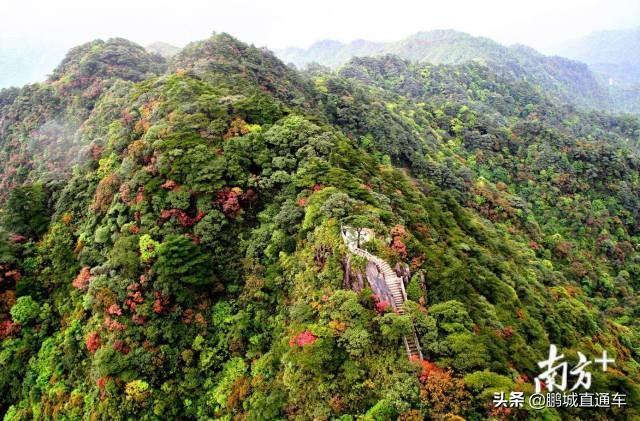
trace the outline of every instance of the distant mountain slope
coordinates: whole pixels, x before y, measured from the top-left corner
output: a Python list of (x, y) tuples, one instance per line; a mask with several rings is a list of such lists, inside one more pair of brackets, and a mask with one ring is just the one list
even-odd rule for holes
[(564, 44), (557, 48), (556, 52), (565, 56), (591, 64), (594, 63), (613, 63), (617, 64), (630, 63), (640, 63), (640, 26), (639, 28), (626, 30), (614, 30), (594, 32), (587, 36)]
[(317, 62), (324, 65), (334, 67), (344, 64), (354, 57), (394, 54), (408, 60), (429, 62), (435, 64), (459, 64), (467, 61), (476, 60), (484, 62), (508, 60), (525, 56), (545, 57), (533, 49), (521, 46), (506, 47), (490, 39), (482, 37), (475, 37), (465, 33), (452, 30), (433, 30), (435, 31), (420, 32), (399, 41), (386, 43), (382, 42), (377, 43), (363, 40), (357, 40), (347, 44), (332, 40), (325, 40), (317, 42), (307, 49), (293, 47), (274, 51), (285, 62), (301, 67), (312, 62)]
[(615, 108), (616, 104), (611, 105), (606, 88), (596, 78), (586, 65), (565, 58), (546, 56), (529, 47), (518, 45), (507, 47), (487, 38), (472, 36), (468, 34), (450, 30), (438, 30), (418, 33), (401, 41), (386, 43), (375, 43), (364, 41), (356, 41), (347, 45), (336, 41), (322, 41), (313, 45), (307, 50), (296, 48), (281, 50), (275, 52), (283, 61), (302, 66), (314, 61), (324, 65), (336, 67), (345, 63), (352, 57), (374, 56), (393, 54), (407, 60), (437, 64), (458, 64), (474, 61), (496, 68), (503, 74), (516, 77), (521, 80), (531, 82), (550, 93), (558, 100), (592, 108)]
[(615, 30), (595, 32), (585, 37), (563, 44), (556, 48), (555, 52), (564, 56), (587, 63), (595, 71), (604, 74), (613, 79), (612, 83), (625, 84), (640, 84), (640, 28), (625, 30)]
[(179, 52), (181, 48), (175, 46), (164, 42), (155, 42), (145, 47), (147, 51), (157, 54), (165, 58), (169, 58), (173, 56)]
[(282, 59), (285, 63), (292, 63), (299, 67), (302, 67), (312, 62), (316, 62), (327, 66), (336, 67), (345, 63), (355, 56), (370, 56), (384, 54), (385, 50), (387, 44), (361, 40), (357, 40), (347, 44), (334, 40), (323, 40), (315, 43), (308, 49), (293, 47), (279, 50), (275, 50), (276, 55)]

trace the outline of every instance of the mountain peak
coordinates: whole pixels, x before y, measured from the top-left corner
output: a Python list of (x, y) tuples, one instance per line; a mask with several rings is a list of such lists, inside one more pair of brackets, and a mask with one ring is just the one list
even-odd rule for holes
[(286, 103), (308, 88), (305, 82), (296, 71), (290, 68), (269, 50), (265, 48), (259, 48), (242, 42), (227, 33), (216, 33), (207, 39), (191, 43), (186, 46), (169, 61), (169, 71), (185, 70), (204, 78), (215, 79), (219, 82), (235, 85), (249, 83), (263, 91), (271, 92)]
[(53, 72), (49, 80), (52, 82), (69, 80), (69, 79), (86, 81), (98, 79), (117, 78), (134, 81), (141, 81), (150, 75), (163, 72), (165, 66), (164, 59), (148, 52), (141, 46), (122, 38), (113, 38), (106, 41), (100, 39), (83, 44), (70, 50), (62, 62)]

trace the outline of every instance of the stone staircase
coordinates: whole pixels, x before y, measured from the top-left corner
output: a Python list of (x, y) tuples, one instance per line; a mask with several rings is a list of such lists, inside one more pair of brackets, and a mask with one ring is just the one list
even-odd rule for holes
[[(404, 303), (407, 298), (403, 280), (395, 272), (386, 261), (372, 254), (365, 250), (360, 249), (342, 230), (343, 238), (350, 252), (363, 258), (375, 264), (383, 275), (386, 285), (391, 293), (392, 299), (392, 307), (400, 314), (404, 314)], [(403, 341), (409, 358), (423, 360), (423, 355), (414, 329), (411, 334), (404, 337)]]

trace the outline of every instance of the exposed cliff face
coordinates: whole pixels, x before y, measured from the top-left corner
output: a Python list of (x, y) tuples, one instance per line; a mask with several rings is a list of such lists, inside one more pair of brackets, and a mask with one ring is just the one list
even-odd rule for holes
[[(457, 415), (476, 420), (493, 416), (484, 398), (497, 387), (527, 390), (551, 342), (572, 353), (607, 349), (616, 359), (616, 371), (594, 375), (594, 389), (628, 394), (629, 407), (601, 412), (609, 418), (637, 416), (640, 333), (636, 313), (640, 274), (638, 118), (580, 111), (550, 95), (535, 82), (484, 64), (436, 65), (409, 62), (392, 56), (355, 59), (339, 71), (316, 68), (306, 73), (290, 69), (271, 54), (222, 34), (188, 46), (166, 62), (124, 39), (91, 43), (74, 49), (48, 82), (0, 92), (0, 181), (2, 188), (0, 233), (0, 409), (10, 419), (42, 417), (316, 419), (337, 417), (404, 418), (443, 418)], [(361, 279), (345, 283), (346, 247), (339, 232), (342, 225), (369, 229), (377, 234), (365, 247), (393, 268), (406, 262), (411, 268), (403, 314), (387, 311)], [(426, 362), (409, 362), (401, 344), (412, 328)], [(557, 413), (552, 416), (586, 417), (586, 412)], [(524, 409), (509, 411), (513, 416), (530, 416)]]

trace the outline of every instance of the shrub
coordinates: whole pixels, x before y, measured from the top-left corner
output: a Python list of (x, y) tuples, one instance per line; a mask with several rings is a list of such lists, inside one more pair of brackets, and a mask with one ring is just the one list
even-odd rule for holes
[(86, 290), (90, 282), (91, 278), (90, 267), (83, 267), (78, 275), (72, 282), (72, 286), (77, 289)]
[(312, 344), (316, 341), (317, 337), (312, 333), (307, 330), (297, 335), (288, 342), (290, 347), (298, 346), (302, 347), (306, 345)]
[(95, 353), (100, 347), (101, 345), (100, 336), (98, 332), (91, 332), (86, 339), (85, 344), (87, 348), (91, 353)]
[(10, 193), (5, 204), (5, 211), (0, 222), (6, 227), (12, 231), (33, 238), (37, 238), (43, 234), (46, 230), (49, 222), (49, 217), (46, 198), (46, 193), (41, 183), (32, 185), (14, 188)]
[(18, 297), (15, 304), (11, 308), (10, 313), (14, 321), (22, 325), (25, 325), (34, 320), (38, 317), (40, 311), (40, 307), (39, 303), (35, 301), (29, 296)]
[(138, 402), (142, 402), (147, 398), (150, 387), (148, 383), (142, 380), (134, 380), (127, 383), (125, 387), (125, 391), (126, 399), (131, 400)]
[(405, 315), (399, 315), (395, 313), (387, 313), (381, 317), (381, 334), (390, 341), (398, 341), (404, 336), (410, 334), (412, 331), (413, 325), (411, 319)]
[(93, 202), (91, 206), (91, 210), (101, 213), (103, 213), (107, 211), (112, 201), (114, 195), (118, 189), (120, 182), (119, 178), (114, 174), (110, 174), (101, 180), (98, 184)]
[(158, 251), (159, 243), (151, 238), (151, 235), (145, 234), (140, 237), (139, 241), (140, 259), (143, 263), (150, 263), (152, 259), (156, 257)]

